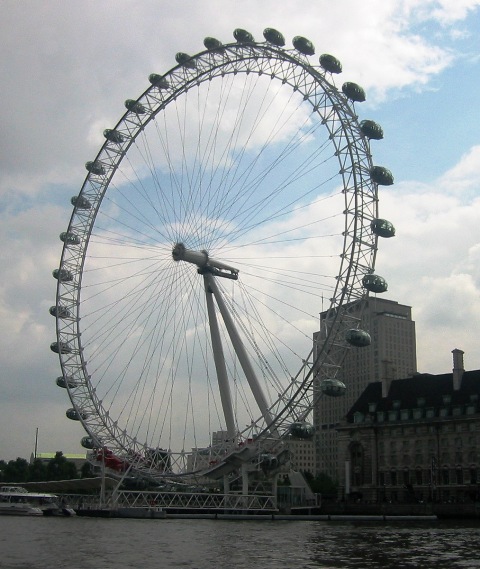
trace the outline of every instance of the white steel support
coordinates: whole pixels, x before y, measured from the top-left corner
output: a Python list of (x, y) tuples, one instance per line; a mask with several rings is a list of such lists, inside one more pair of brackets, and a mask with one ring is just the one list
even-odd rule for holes
[(249, 480), (248, 463), (242, 463), (241, 467), (242, 485), (242, 495), (247, 496), (249, 493)]
[(213, 299), (213, 295), (206, 274), (204, 274), (204, 279), (207, 307), (214, 359), (218, 382), (220, 395), (227, 428), (228, 438), (234, 445), (236, 432), (234, 416), (230, 387), (228, 380), (227, 372), (222, 344)]
[[(234, 322), (218, 288), (214, 278), (210, 273), (205, 272), (205, 280), (213, 293), (228, 332), (233, 347), (236, 353), (253, 395), (261, 413), (268, 427), (273, 424), (273, 418), (269, 411), (267, 402), (250, 361), (246, 350), (237, 330)], [(272, 434), (276, 435), (276, 429), (273, 429)]]

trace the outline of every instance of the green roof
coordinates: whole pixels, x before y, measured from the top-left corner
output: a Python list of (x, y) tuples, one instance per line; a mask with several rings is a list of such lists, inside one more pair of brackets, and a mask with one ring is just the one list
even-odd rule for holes
[[(64, 458), (68, 459), (66, 460), (81, 459), (86, 460), (86, 454), (82, 453), (78, 454), (66, 453), (62, 453)], [(37, 452), (36, 457), (40, 459), (54, 459), (57, 453), (55, 452), (41, 452), (43, 453), (38, 453)]]

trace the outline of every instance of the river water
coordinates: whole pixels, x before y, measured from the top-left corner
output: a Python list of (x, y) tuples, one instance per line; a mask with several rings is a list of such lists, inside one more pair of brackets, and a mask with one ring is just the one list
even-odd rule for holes
[(302, 569), (319, 568), (454, 569), (478, 569), (480, 565), (480, 522), (342, 522), (301, 521), (150, 520), (83, 518), (31, 518), (1, 516), (0, 521), (0, 568), (5, 569), (119, 569), (127, 568), (144, 569)]

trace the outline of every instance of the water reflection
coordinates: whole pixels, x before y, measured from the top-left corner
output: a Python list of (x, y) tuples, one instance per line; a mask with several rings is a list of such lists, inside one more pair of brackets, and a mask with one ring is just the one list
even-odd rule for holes
[(122, 569), (126, 568), (159, 569), (324, 569), (346, 568), (367, 569), (375, 568), (390, 569), (477, 569), (480, 565), (480, 522), (462, 523), (424, 522), (420, 523), (372, 522), (243, 521), (187, 520), (118, 520), (78, 518), (17, 518), (0, 516), (0, 567), (10, 569), (51, 569), (52, 565), (74, 569)]
[(331, 568), (341, 567), (346, 568), (413, 568), (418, 569), (429, 568), (479, 568), (480, 545), (478, 540), (480, 525), (457, 524), (454, 526), (440, 522), (428, 527), (422, 524), (401, 524), (393, 521), (390, 525), (379, 524), (330, 526), (328, 531), (320, 532), (312, 538), (310, 546), (312, 551), (312, 567)]

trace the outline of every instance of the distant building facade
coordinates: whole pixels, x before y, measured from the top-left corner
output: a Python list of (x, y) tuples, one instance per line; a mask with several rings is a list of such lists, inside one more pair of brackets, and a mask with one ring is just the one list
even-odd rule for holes
[[(63, 457), (68, 461), (74, 463), (75, 466), (78, 472), (80, 472), (82, 468), (87, 461), (87, 455), (84, 453), (77, 454), (67, 453), (62, 453)], [(43, 463), (47, 463), (56, 458), (56, 452), (37, 452), (35, 456), (32, 452), (30, 459), (30, 464), (32, 464), (35, 459), (42, 461)]]
[[(335, 480), (338, 472), (337, 435), (336, 427), (369, 383), (379, 381), (386, 376), (392, 379), (402, 378), (413, 374), (417, 371), (415, 323), (412, 319), (411, 307), (378, 297), (364, 299), (352, 305), (354, 310), (358, 311), (360, 328), (370, 333), (372, 341), (370, 346), (361, 348), (351, 348), (347, 354), (341, 372), (338, 377), (348, 387), (344, 396), (335, 398), (323, 396), (314, 409), (315, 442), (316, 450), (316, 473), (325, 473)], [(314, 347), (323, 345), (324, 331), (328, 325), (327, 313), (320, 313), (320, 330), (313, 335)]]
[(207, 447), (192, 448), (191, 453), (187, 455), (187, 471), (192, 472), (194, 471), (208, 469), (219, 461), (220, 461), (225, 451), (224, 448), (228, 440), (228, 434), (226, 430), (212, 431), (211, 438), (211, 445)]
[(366, 501), (411, 502), (415, 501), (456, 502), (476, 501), (480, 497), (480, 371), (463, 371), (463, 351), (454, 349), (454, 367), (452, 373), (437, 375), (423, 374), (403, 379), (378, 381), (369, 384), (349, 411), (345, 421), (338, 427), (338, 441), (340, 461), (338, 476), (342, 496), (355, 496)]
[(290, 460), (290, 466), (293, 470), (301, 472), (308, 472), (313, 475), (315, 472), (316, 465), (315, 454), (315, 445), (313, 439), (298, 439), (291, 437), (285, 439), (284, 443), (285, 447), (289, 452)]

